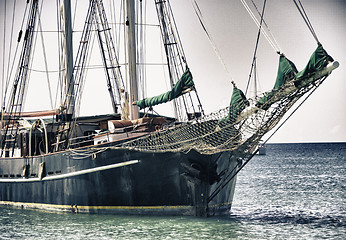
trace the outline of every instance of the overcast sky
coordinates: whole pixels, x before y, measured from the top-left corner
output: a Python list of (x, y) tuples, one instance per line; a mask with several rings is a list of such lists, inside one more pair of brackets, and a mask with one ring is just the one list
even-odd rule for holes
[[(346, 0), (301, 0), (320, 41), (329, 54), (336, 60), (340, 62), (340, 67), (334, 71), (331, 75), (277, 133), (270, 142), (313, 142), (346, 141), (346, 78), (346, 56)], [(232, 91), (230, 79), (221, 65), (200, 25), (189, 0), (170, 0), (189, 66), (193, 74), (200, 98), (206, 112), (215, 111), (228, 105)], [(202, 12), (209, 30), (233, 79), (239, 88), (245, 91), (253, 55), (257, 33), (257, 28), (239, 0), (197, 0)], [(265, 18), (270, 30), (275, 37), (283, 53), (296, 64), (298, 70), (303, 70), (310, 56), (317, 46), (315, 41), (291, 0), (267, 0)], [(257, 58), (260, 90), (268, 91), (274, 86), (278, 63), (278, 56), (265, 39), (261, 37)], [(105, 113), (111, 110), (110, 104), (104, 104), (107, 93), (101, 93), (96, 89), (105, 83), (93, 85), (86, 83), (85, 94), (93, 97), (82, 97), (88, 103), (82, 107), (81, 112), (85, 114), (92, 114)], [(37, 86), (29, 88), (28, 97), (34, 96), (32, 103), (49, 110), (49, 100), (44, 100), (43, 93), (38, 96), (31, 93), (47, 84), (39, 82), (40, 78), (45, 79), (45, 74), (30, 79)], [(53, 9), (56, 5), (55, 1), (46, 1), (48, 7), (43, 24), (50, 30), (57, 25), (50, 22), (57, 18)], [(148, 86), (148, 95), (157, 94), (167, 90), (168, 85), (157, 83), (153, 86)], [(4, 0), (0, 0), (0, 31), (3, 32)], [(41, 62), (32, 67), (44, 70), (41, 52)], [(149, 33), (148, 44), (153, 46), (156, 42)], [(56, 38), (46, 33), (48, 42), (55, 42)], [(87, 1), (79, 1), (78, 9), (86, 8), (86, 4), (80, 4)], [(20, 1), (17, 12), (24, 7), (24, 1)], [(261, 10), (263, 1), (255, 0)], [(53, 52), (49, 51), (50, 57), (57, 59)], [(8, 10), (14, 1), (7, 1)], [(0, 57), (2, 62), (3, 48), (1, 47)], [(17, 17), (15, 21), (20, 22), (22, 17)], [(148, 7), (152, 6), (152, 1), (148, 1)], [(7, 20), (11, 16), (7, 10)], [(110, 6), (104, 0), (105, 7)], [(100, 77), (94, 73), (94, 79)], [(150, 59), (151, 63), (159, 60)], [(52, 73), (49, 78), (54, 81)], [(93, 74), (93, 70), (89, 70), (89, 74)], [(31, 110), (28, 104), (26, 110)], [(85, 19), (81, 19), (82, 25)], [(161, 105), (158, 110), (165, 106)], [(18, 28), (15, 32), (17, 36)], [(148, 54), (148, 58), (153, 57)]]
[[(335, 60), (339, 61), (340, 65), (278, 132), (270, 142), (309, 142), (346, 141), (346, 73), (345, 69), (346, 59), (346, 0), (303, 0), (302, 2), (320, 41), (326, 50)], [(199, 0), (198, 2), (211, 33), (234, 80), (241, 89), (245, 90), (257, 35), (257, 28), (240, 2), (236, 1), (219, 0), (215, 1)], [(317, 44), (299, 14), (293, 2), (289, 0), (278, 0), (272, 1), (268, 0), (265, 13), (265, 20), (280, 46), (283, 53), (296, 64), (298, 70), (303, 70), (311, 54), (315, 49)], [(204, 88), (201, 94), (206, 95), (210, 94), (213, 98), (208, 98), (208, 107), (214, 99), (219, 103), (226, 104), (229, 100), (226, 93), (232, 90), (228, 79), (218, 61), (212, 52), (211, 48), (204, 47), (205, 42), (203, 34), (193, 30), (192, 26), (198, 23), (195, 16), (189, 22), (188, 17), (192, 7), (184, 7), (184, 0), (172, 1), (173, 9), (177, 9), (176, 18), (178, 25), (185, 26), (187, 36), (181, 33), (183, 41), (190, 42), (190, 48), (185, 47), (189, 59), (189, 51), (198, 56), (196, 63), (189, 63), (193, 71), (195, 78), (201, 78), (210, 83), (209, 87)], [(277, 71), (278, 56), (262, 36), (258, 52), (258, 71), (262, 91), (268, 91), (273, 87)], [(255, 1), (261, 10), (263, 1)], [(179, 20), (177, 14), (184, 19)], [(224, 99), (219, 100), (222, 95)], [(247, 1), (249, 5), (252, 1)]]

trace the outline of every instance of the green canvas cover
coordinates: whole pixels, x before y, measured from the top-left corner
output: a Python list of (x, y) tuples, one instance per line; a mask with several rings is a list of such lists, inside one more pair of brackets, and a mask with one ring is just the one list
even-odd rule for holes
[(293, 62), (288, 59), (282, 54), (281, 53), (279, 60), (279, 64), (276, 81), (272, 91), (271, 91), (267, 93), (261, 98), (259, 100), (255, 106), (260, 107), (266, 110), (269, 108), (270, 104), (268, 104), (270, 99), (274, 96), (277, 90), (288, 81), (292, 79), (293, 79), (297, 72), (298, 72), (296, 67)]
[(280, 55), (278, 71), (276, 81), (273, 89), (277, 90), (284, 84), (289, 80), (293, 79), (295, 75), (296, 75), (298, 71), (296, 67), (293, 62), (292, 62), (283, 55)]
[(334, 61), (332, 57), (328, 55), (328, 54), (324, 49), (321, 44), (317, 44), (319, 45), (310, 58), (308, 63), (306, 67), (295, 76), (296, 81), (295, 83), (299, 85), (300, 81), (308, 77), (312, 74), (322, 69), (327, 65), (329, 61)]
[(246, 97), (242, 91), (236, 87), (234, 87), (230, 103), (230, 107), (228, 116), (221, 119), (218, 123), (219, 126), (223, 127), (230, 122), (234, 122), (242, 111), (247, 107), (245, 106), (249, 106), (249, 102), (246, 98)]
[(230, 108), (229, 115), (230, 119), (236, 119), (241, 112), (248, 106), (249, 106), (249, 102), (246, 98), (246, 97), (242, 91), (236, 87), (234, 87), (232, 95), (230, 104)]
[(136, 105), (140, 107), (141, 109), (144, 108), (153, 106), (170, 101), (182, 95), (184, 91), (194, 86), (193, 78), (191, 73), (189, 69), (187, 68), (180, 79), (175, 85), (172, 89), (172, 90), (157, 96), (151, 97), (136, 101)]

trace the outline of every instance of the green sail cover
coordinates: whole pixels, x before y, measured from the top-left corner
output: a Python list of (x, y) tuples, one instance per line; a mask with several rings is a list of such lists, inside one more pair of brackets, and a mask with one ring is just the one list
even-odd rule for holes
[(289, 80), (293, 79), (295, 75), (296, 75), (298, 71), (296, 67), (293, 62), (292, 62), (283, 55), (280, 55), (278, 71), (276, 81), (273, 89), (277, 90), (284, 84)]
[(311, 74), (315, 73), (315, 72), (323, 69), (327, 65), (329, 61), (334, 61), (332, 57), (328, 55), (328, 54), (324, 49), (320, 43), (317, 48), (311, 56), (307, 65), (303, 70), (296, 74), (295, 79), (295, 84), (298, 88), (300, 86), (301, 81), (311, 76)]
[(293, 62), (292, 62), (283, 55), (281, 55), (280, 54), (278, 71), (276, 81), (273, 90), (267, 93), (261, 98), (259, 100), (255, 106), (260, 107), (266, 110), (269, 108), (270, 104), (269, 104), (265, 106), (264, 105), (269, 102), (269, 101), (275, 94), (278, 89), (288, 81), (292, 79), (293, 79), (297, 72), (298, 72), (296, 67)]
[(194, 86), (193, 78), (191, 73), (188, 67), (180, 79), (175, 85), (172, 89), (172, 90), (157, 96), (151, 97), (136, 101), (136, 105), (140, 107), (141, 109), (144, 108), (149, 107), (163, 103), (170, 101), (180, 96), (184, 93), (184, 91)]
[(222, 127), (228, 123), (230, 122), (234, 122), (243, 110), (248, 106), (249, 106), (249, 102), (246, 98), (244, 94), (241, 90), (236, 87), (234, 87), (230, 103), (229, 113), (228, 116), (225, 117), (219, 121), (218, 125)]
[(249, 102), (246, 98), (243, 92), (239, 89), (235, 87), (234, 87), (232, 95), (230, 104), (230, 108), (229, 115), (230, 119), (236, 119), (243, 110), (248, 106), (249, 106)]

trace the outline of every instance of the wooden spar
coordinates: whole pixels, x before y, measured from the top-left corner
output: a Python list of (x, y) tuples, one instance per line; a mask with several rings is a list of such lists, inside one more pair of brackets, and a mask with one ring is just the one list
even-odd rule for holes
[(2, 114), (3, 117), (10, 116), (19, 116), (24, 118), (27, 117), (38, 117), (51, 116), (58, 115), (58, 111), (56, 110), (45, 110), (47, 111), (43, 111), (25, 112), (13, 114), (5, 113)]
[[(132, 103), (138, 100), (138, 92), (137, 79), (136, 56), (136, 47), (135, 24), (135, 4), (134, 0), (127, 0), (126, 3), (127, 22), (126, 20), (128, 39), (127, 45), (128, 51), (127, 50), (128, 57), (128, 61), (129, 83), (129, 88), (130, 92), (129, 97), (130, 103)], [(130, 104), (130, 119), (133, 120), (139, 118), (139, 110), (138, 106)]]
[(73, 65), (73, 55), (72, 34), (71, 13), (71, 7), (70, 0), (64, 0), (63, 6), (64, 12), (64, 31), (65, 43), (66, 49), (65, 47), (66, 63), (66, 102), (67, 114), (71, 114), (72, 117), (74, 114), (74, 106), (75, 102), (74, 95), (74, 86)]

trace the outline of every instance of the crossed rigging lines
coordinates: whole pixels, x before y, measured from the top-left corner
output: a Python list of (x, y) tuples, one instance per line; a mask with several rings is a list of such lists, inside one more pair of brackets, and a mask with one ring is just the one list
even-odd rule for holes
[[(34, 29), (36, 22), (36, 17), (38, 10), (38, 2), (34, 0), (29, 10), (27, 26), (24, 37), (23, 47), (20, 56), (19, 66), (16, 73), (8, 104), (8, 112), (11, 113), (6, 121), (4, 128), (4, 133), (1, 137), (1, 149), (12, 149), (12, 155), (14, 154), (14, 150), (17, 137), (19, 131), (18, 127), (14, 127), (16, 121), (20, 119), (20, 115), (22, 111), (23, 107), (23, 103), (24, 97), (26, 93), (26, 89), (28, 76), (28, 68), (31, 64), (32, 57), (31, 54), (34, 41), (34, 38), (32, 30)], [(1, 114), (2, 121), (4, 116)], [(2, 150), (1, 155), (4, 154)]]
[[(88, 51), (95, 38), (91, 39), (91, 33), (96, 32), (95, 36), (98, 38), (107, 79), (108, 88), (112, 101), (115, 113), (120, 102), (120, 96), (119, 89), (125, 88), (119, 68), (120, 66), (117, 57), (119, 50), (116, 51), (112, 38), (109, 32), (111, 29), (108, 25), (103, 5), (102, 0), (92, 0), (90, 3), (89, 11), (86, 23), (84, 27), (82, 38), (75, 62), (73, 74), (76, 79), (73, 84), (76, 89), (74, 93), (76, 103), (73, 107), (73, 112), (78, 112), (79, 110), (81, 95), (83, 88), (85, 73), (88, 68), (89, 55)], [(43, 56), (45, 71), (40, 71), (46, 74), (49, 90), (51, 107), (54, 108), (51, 90), (49, 73), (56, 72), (59, 74), (58, 88), (62, 89), (64, 78), (62, 67), (66, 61), (61, 53), (66, 46), (63, 42), (58, 43), (59, 59), (59, 63), (60, 69), (56, 71), (48, 71), (46, 48), (44, 43), (41, 19), (42, 2), (40, 7), (37, 1), (30, 1), (31, 7), (30, 13), (27, 13), (29, 2), (27, 2), (25, 11), (22, 22), (22, 27), (27, 16), (29, 24), (24, 35), (24, 43), (18, 72), (14, 82), (14, 87), (12, 91), (7, 109), (5, 109), (6, 96), (9, 83), (10, 75), (2, 84), (1, 98), (3, 107), (2, 112), (12, 113), (7, 115), (8, 127), (10, 122), (19, 118), (22, 111), (27, 88), (27, 83), (29, 80), (29, 72), (34, 71), (41, 72), (32, 68), (32, 50), (36, 44), (38, 34), (34, 35), (35, 32), (40, 33), (43, 50)], [(184, 71), (185, 58), (172, 14), (169, 3), (163, 2), (156, 2), (157, 12), (159, 16), (160, 24), (154, 26), (160, 26), (162, 31), (162, 38), (171, 38), (166, 46), (167, 59), (171, 75), (172, 86), (178, 81), (180, 76), (178, 66)], [(138, 19), (137, 30), (140, 36), (141, 46), (145, 45), (145, 34), (139, 28), (147, 24), (144, 15), (139, 15)], [(190, 92), (183, 98), (186, 114), (188, 117), (188, 108), (192, 107), (194, 112), (196, 112)], [(64, 33), (61, 20), (57, 13), (58, 39), (60, 39)], [(145, 55), (139, 54), (140, 61), (138, 65), (140, 66), (144, 65)], [(15, 140), (17, 134), (7, 134), (7, 131), (4, 138), (10, 138)], [(21, 39), (23, 31), (21, 29), (17, 43), (17, 49)], [(201, 105), (196, 91), (195, 91), (199, 104), (198, 106), (201, 110)], [(60, 0), (56, 1), (59, 10)], [(69, 92), (70, 83), (65, 91)], [(36, 21), (39, 29), (35, 29)], [(143, 85), (145, 85), (144, 79), (141, 79)], [(63, 93), (60, 97), (62, 103), (63, 97)], [(3, 60), (5, 57), (5, 50), (3, 54)], [(191, 105), (186, 105), (189, 100)], [(140, 5), (141, 10), (140, 13), (144, 11)], [(11, 37), (13, 33), (13, 21)], [(13, 64), (14, 64), (16, 57), (14, 57)], [(175, 42), (171, 46), (170, 42)], [(1, 114), (3, 119), (5, 114)], [(183, 121), (183, 116), (179, 118)], [(77, 9), (77, 3), (74, 8)], [(56, 101), (58, 96), (57, 90)]]
[[(104, 53), (106, 52), (110, 55), (107, 57), (103, 54), (103, 59), (107, 76), (109, 89), (115, 111), (116, 111), (116, 102), (120, 102), (119, 97), (120, 93), (116, 93), (116, 89), (120, 89), (116, 79), (122, 80), (120, 73), (114, 71), (119, 65), (119, 63), (115, 64), (110, 62), (117, 57), (111, 53), (115, 51), (115, 46), (110, 46), (113, 42), (108, 34), (101, 35), (109, 30), (108, 24), (104, 14), (104, 12), (101, 0), (95, 0), (91, 3), (95, 3), (99, 15), (94, 15), (88, 20), (95, 21), (96, 25), (96, 30), (101, 50), (104, 46), (108, 47), (106, 51), (101, 51)], [(36, 43), (37, 38), (34, 39), (28, 35), (33, 35), (33, 27), (35, 24), (35, 19), (31, 13), (38, 14), (38, 25), (40, 29), (41, 37), (43, 46), (45, 48), (44, 46), (40, 16), (40, 12), (38, 9), (34, 10), (30, 10), (29, 16), (30, 20), (24, 38), (27, 43), (26, 49), (23, 48), (21, 56), (23, 60), (19, 69), (19, 72), (17, 72), (14, 86), (10, 100), (8, 112), (20, 113), (23, 107), (23, 100), (25, 96), (27, 82), (25, 81), (30, 70), (30, 63), (31, 59), (30, 54), (32, 48), (32, 44)], [(166, 8), (170, 8), (169, 4), (156, 9), (158, 9), (159, 19), (165, 19), (160, 23), (161, 26), (163, 38), (168, 39), (174, 35), (174, 27), (171, 26), (175, 24), (173, 19), (167, 16), (172, 13), (166, 12)], [(175, 38), (173, 41), (169, 40), (166, 44), (167, 61), (169, 62), (170, 67), (174, 66), (182, 66), (185, 61), (184, 53), (178, 44), (176, 49), (171, 47), (173, 42), (177, 42)], [(301, 0), (293, 0), (303, 18), (317, 42), (319, 42), (316, 34), (300, 1)], [(83, 82), (83, 78), (84, 76), (82, 71), (80, 65), (76, 64), (76, 72), (80, 71), (80, 78), (79, 78), (77, 95), (79, 100)], [(4, 105), (6, 97), (5, 84), (8, 85), (8, 77), (7, 80), (2, 82), (2, 86), (1, 97)], [(274, 41), (268, 39), (275, 51), (280, 52), (274, 37)], [(49, 76), (47, 68), (47, 58), (44, 50), (44, 58), (48, 83), (49, 86)], [(195, 0), (196, 7), (195, 9), (199, 16), (200, 20), (203, 26), (200, 10)], [(84, 64), (88, 54), (82, 52), (80, 56), (83, 63)], [(261, 21), (259, 24), (259, 32), (261, 31), (262, 25), (262, 21), (267, 28), (267, 26), (263, 19), (263, 12), (261, 16)], [(171, 68), (170, 73), (172, 75), (176, 73), (178, 68), (175, 69)], [(115, 80), (114, 84), (118, 86), (112, 86), (111, 78)], [(247, 9), (245, 1), (241, 0), (245, 7)], [(162, 2), (160, 1), (156, 3), (158, 7)], [(84, 49), (82, 46), (83, 51), (87, 51), (88, 47)], [(22, 34), (21, 30), (18, 42), (20, 39)], [(254, 16), (253, 13), (249, 12), (250, 16)], [(4, 79), (4, 70), (1, 77)], [(269, 35), (264, 32), (263, 33), (266, 37)], [(3, 53), (3, 58), (5, 58), (5, 50)], [(174, 55), (178, 55), (179, 57), (175, 59)], [(254, 21), (258, 24), (258, 20), (254, 19)], [(19, 84), (19, 81), (23, 81), (23, 84)], [(25, 19), (23, 17), (22, 27)], [(185, 109), (186, 107), (186, 101), (184, 101)], [(4, 26), (4, 32), (6, 32), (6, 28)], [(119, 84), (124, 86), (124, 82)], [(115, 91), (117, 96), (113, 96)], [(163, 29), (168, 30), (164, 33)], [(50, 104), (53, 106), (52, 99)], [(175, 62), (175, 64), (171, 64), (170, 62)], [(5, 11), (6, 9), (6, 1), (5, 3)], [(26, 40), (30, 39), (30, 43)], [(4, 68), (4, 60), (3, 62), (3, 70)], [(113, 78), (109, 76), (113, 74)], [(88, 21), (89, 25), (92, 22)], [(208, 34), (205, 26), (204, 28)], [(37, 1), (34, 1), (37, 5)], [(257, 7), (255, 6), (257, 11), (258, 11)], [(58, 31), (59, 34), (62, 31)], [(193, 112), (196, 112), (195, 108)], [(26, 10), (24, 16), (26, 15)], [(111, 66), (116, 66), (115, 68)], [(6, 13), (5, 18), (6, 20)], [(13, 30), (13, 23), (12, 28)], [(9, 70), (9, 63), (8, 68)]]

